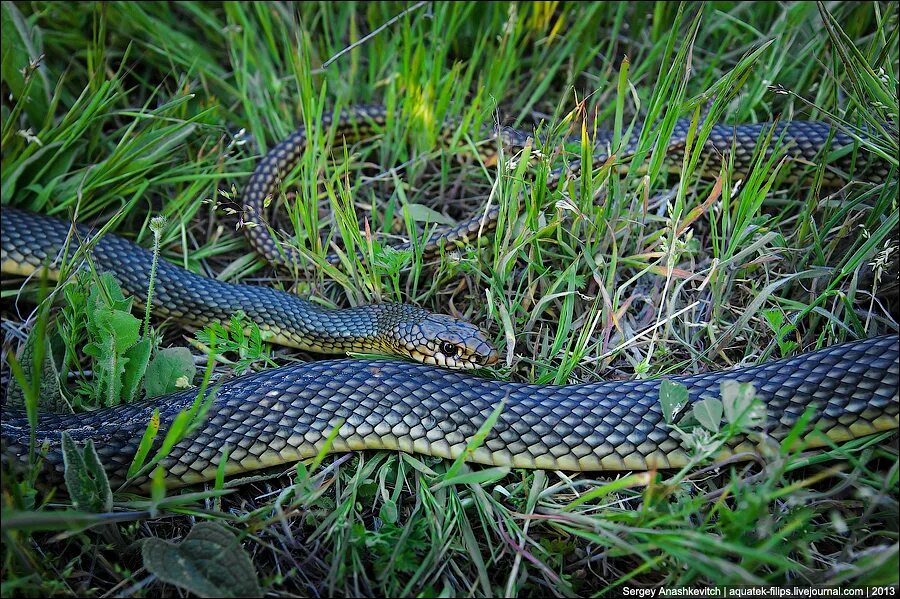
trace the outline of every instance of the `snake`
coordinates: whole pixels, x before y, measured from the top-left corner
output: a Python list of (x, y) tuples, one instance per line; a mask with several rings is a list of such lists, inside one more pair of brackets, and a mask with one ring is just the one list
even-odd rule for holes
[[(454, 459), (464, 454), (468, 461), (496, 466), (583, 471), (631, 471), (684, 467), (691, 460), (675, 428), (667, 423), (658, 397), (662, 379), (612, 381), (574, 385), (539, 385), (497, 381), (412, 362), (342, 359), (291, 365), (239, 377), (222, 383), (211, 399), (203, 422), (194, 433), (174, 446), (160, 463), (172, 487), (214, 480), (221, 464), (226, 477), (318, 456), (321, 451), (340, 452), (370, 449), (396, 450)], [(687, 388), (690, 404), (720, 396), (723, 380), (750, 384), (767, 412), (760, 442), (743, 435), (733, 436), (717, 457), (760, 453), (764, 439), (783, 440), (804, 417), (811, 431), (800, 440), (811, 449), (898, 427), (898, 338), (885, 334), (743, 369), (669, 378)], [(191, 410), (199, 391), (187, 390), (163, 398), (77, 414), (41, 414), (35, 434), (35, 447), (49, 447), (44, 462), (56, 477), (63, 474), (60, 434), (65, 430), (77, 444), (92, 441), (113, 485), (122, 485), (148, 423), (157, 409), (163, 431), (181, 411)], [(4, 453), (28, 459), (31, 430), (25, 414), (3, 415), (2, 430)], [(494, 411), (499, 413), (483, 442), (470, 448), (470, 442)]]
[[(889, 174), (889, 163), (876, 157), (869, 160), (851, 151), (856, 142), (854, 137), (821, 121), (783, 121), (737, 125), (713, 124), (702, 149), (706, 158), (699, 171), (716, 176), (726, 161), (733, 178), (746, 177), (755, 165), (779, 155), (786, 159), (782, 169), (785, 182), (810, 177), (810, 166), (823, 162), (829, 149), (837, 150), (838, 155), (827, 161), (828, 167), (822, 174), (820, 184), (826, 187), (839, 187), (848, 180), (848, 173), (865, 169), (867, 182), (882, 182)], [(243, 220), (249, 224), (244, 229), (250, 245), (270, 263), (292, 271), (305, 270), (309, 262), (298, 247), (290, 242), (290, 235), (273, 229), (266, 210), (277, 197), (280, 185), (297, 165), (310, 143), (306, 127), (300, 127), (267, 153), (254, 170), (245, 189), (242, 204)], [(334, 136), (348, 142), (369, 137), (387, 124), (389, 111), (382, 105), (361, 105), (351, 107), (334, 114), (322, 115), (321, 129), (335, 129)], [(494, 205), (481, 214), (442, 229), (422, 244), (421, 251), (424, 258), (437, 256), (442, 249), (466, 245), (494, 231), (501, 213), (501, 207)], [(689, 119), (677, 119), (666, 145), (667, 167), (676, 172), (680, 167), (692, 130), (697, 126)], [(579, 158), (548, 172), (544, 185), (550, 191), (556, 190), (567, 179), (581, 177), (583, 164)], [(536, 136), (510, 127), (498, 127), (494, 133), (500, 145), (515, 151), (533, 143)], [(614, 152), (601, 152), (593, 156), (589, 167), (606, 162), (614, 156), (620, 164), (640, 150), (640, 136), (632, 135)], [(497, 163), (497, 145), (481, 144), (479, 153), (486, 164)], [(455, 121), (448, 119), (442, 126), (442, 137), (450, 137)], [(594, 143), (600, 147), (609, 142), (610, 136), (603, 133)], [(765, 136), (772, 137), (758, 157), (756, 151)], [(410, 249), (411, 243), (396, 245), (399, 250)], [(338, 257), (333, 254), (327, 257), (328, 262), (337, 263)]]
[[(239, 311), (260, 328), (261, 336), (269, 342), (324, 354), (379, 353), (407, 357), (424, 363), (456, 368), (469, 369), (496, 363), (498, 355), (482, 331), (466, 321), (445, 314), (436, 314), (414, 305), (391, 303), (367, 304), (345, 309), (330, 309), (287, 292), (267, 287), (230, 283), (202, 276), (164, 260), (155, 263), (151, 252), (117, 235), (97, 235), (90, 227), (80, 224), (73, 226), (61, 220), (4, 206), (0, 226), (0, 268), (6, 273), (27, 276), (44, 273), (51, 278), (60, 278), (65, 248), (72, 236), (90, 249), (90, 261), (99, 271), (111, 273), (125, 292), (145, 306), (149, 298), (157, 316), (172, 318), (189, 326), (200, 327), (213, 323), (228, 324), (233, 314)], [(148, 294), (148, 283), (155, 267), (156, 273), (152, 294)]]
[[(196, 275), (164, 260), (159, 262), (156, 287), (150, 300), (158, 313), (193, 325), (225, 320), (238, 308), (259, 324), (271, 341), (324, 353), (376, 350), (413, 358), (416, 362), (381, 360), (329, 360), (285, 366), (228, 380), (216, 386), (196, 427), (161, 460), (168, 486), (192, 485), (214, 479), (220, 471), (229, 476), (292, 463), (323, 453), (377, 449), (396, 450), (499, 466), (585, 471), (631, 471), (684, 467), (691, 462), (678, 428), (666, 419), (659, 398), (663, 378), (564, 385), (539, 385), (490, 380), (463, 371), (496, 363), (499, 355), (477, 326), (401, 303), (330, 310), (275, 289), (227, 283)], [(726, 380), (750, 384), (766, 414), (755, 435), (734, 435), (721, 449), (719, 457), (758, 453), (765, 439), (783, 440), (802, 424), (801, 442), (811, 449), (898, 428), (898, 341), (895, 335), (881, 335), (745, 368), (666, 378), (687, 388), (687, 408), (721, 395)], [(36, 448), (44, 450), (43, 465), (52, 477), (64, 471), (60, 436), (65, 432), (77, 443), (93, 442), (111, 482), (141, 487), (148, 481), (125, 478), (149, 421), (158, 412), (161, 430), (198, 405), (198, 390), (186, 390), (163, 397), (75, 414), (41, 414), (33, 431), (23, 413), (6, 409), (0, 424), (4, 464), (28, 464)], [(5, 206), (2, 215), (2, 270), (12, 274), (61, 276), (60, 257), (74, 235), (98, 267), (114, 274), (126, 291), (144, 302), (153, 254), (123, 238)], [(777, 150), (770, 144), (762, 155), (768, 159), (780, 151), (789, 178), (805, 176), (829, 148), (852, 147), (856, 140), (823, 122), (792, 122), (713, 126), (705, 143), (704, 172), (715, 174), (725, 165), (737, 175), (747, 174), (760, 159), (755, 148), (768, 133), (779, 139)], [(288, 236), (268, 225), (266, 209), (307, 148), (309, 137), (303, 126), (266, 153), (252, 174), (243, 195), (249, 243), (260, 255), (275, 264), (294, 269), (304, 257)], [(320, 124), (349, 140), (374, 134), (388, 116), (382, 107), (362, 106), (325, 116)], [(433, 234), (424, 242), (427, 256), (492, 231), (500, 215), (497, 207)], [(845, 151), (831, 158), (822, 180), (837, 184), (859, 165), (857, 153)], [(671, 161), (683, 158), (691, 124), (679, 120), (667, 145)], [(547, 175), (548, 188), (581, 174), (581, 163), (576, 161)], [(525, 145), (529, 135), (502, 129), (504, 144)], [(869, 180), (878, 181), (889, 174), (886, 166), (875, 161), (867, 167)], [(634, 151), (636, 142), (629, 141), (615, 154), (620, 159)], [(480, 444), (471, 442), (484, 424), (491, 424)], [(153, 449), (159, 450), (163, 435), (157, 435)]]

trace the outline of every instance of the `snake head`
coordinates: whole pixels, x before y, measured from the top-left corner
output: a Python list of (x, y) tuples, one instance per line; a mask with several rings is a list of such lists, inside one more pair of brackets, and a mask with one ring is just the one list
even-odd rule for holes
[(420, 311), (415, 318), (406, 318), (399, 321), (394, 329), (399, 350), (416, 361), (456, 369), (471, 369), (494, 364), (499, 360), (499, 355), (479, 328), (471, 323), (449, 316)]

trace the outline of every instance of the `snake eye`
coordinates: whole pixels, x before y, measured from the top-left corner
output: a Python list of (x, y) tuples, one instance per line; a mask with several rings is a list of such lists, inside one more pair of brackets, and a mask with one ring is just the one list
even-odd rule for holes
[(441, 351), (446, 357), (451, 358), (456, 357), (458, 350), (457, 346), (450, 342), (442, 342), (440, 347)]

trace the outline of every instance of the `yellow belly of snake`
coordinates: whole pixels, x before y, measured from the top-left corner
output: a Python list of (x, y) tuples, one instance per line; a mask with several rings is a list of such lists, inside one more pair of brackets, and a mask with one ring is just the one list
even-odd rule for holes
[[(498, 405), (502, 412), (482, 445), (466, 457), (475, 463), (570, 470), (635, 470), (686, 465), (687, 456), (673, 429), (664, 422), (659, 404), (659, 380), (563, 386), (536, 386), (492, 381), (413, 363), (339, 360), (279, 368), (228, 381), (219, 387), (204, 421), (194, 434), (174, 447), (162, 463), (171, 485), (188, 484), (213, 479), (226, 453), (225, 474), (236, 474), (317, 455), (333, 430), (336, 434), (329, 450), (391, 449), (454, 458), (466, 451), (468, 441)], [(470, 353), (461, 366), (489, 363), (497, 357), (485, 340), (453, 320), (434, 319), (411, 306), (362, 308), (360, 312), (326, 311), (270, 289), (218, 283), (162, 262), (154, 304), (162, 314), (197, 324), (226, 320), (239, 308), (270, 332), (272, 340), (319, 351), (394, 351), (407, 356), (423, 343), (437, 341), (436, 357), (447, 338)], [(691, 401), (718, 396), (720, 383), (727, 378), (752, 383), (767, 409), (767, 434), (782, 439), (806, 410), (811, 410), (807, 443), (819, 446), (898, 427), (898, 344), (895, 337), (876, 337), (742, 370), (676, 378), (687, 386)], [(47, 466), (58, 473), (64, 468), (58, 440), (65, 430), (77, 441), (93, 440), (113, 483), (122, 482), (153, 411), (158, 407), (163, 428), (195, 400), (196, 391), (187, 391), (151, 401), (75, 415), (42, 415), (35, 436), (37, 448), (48, 442)], [(305, 149), (306, 133), (301, 128), (260, 161), (243, 197), (250, 217), (261, 225), (246, 229), (252, 245), (271, 261), (294, 266), (301, 257), (263, 224), (265, 204)], [(3, 271), (26, 274), (50, 263), (70, 232), (65, 223), (15, 210), (3, 209)], [(113, 271), (128, 292), (140, 295), (147, 283), (148, 253), (109, 234), (94, 243), (93, 256), (104, 269)], [(791, 122), (776, 126), (784, 148), (802, 170), (818, 158), (829, 140), (835, 148), (853, 142), (820, 123)], [(734, 169), (747, 169), (763, 124), (736, 127), (715, 127), (708, 146), (718, 159), (733, 152)], [(31, 433), (25, 416), (8, 410), (2, 420), (3, 460), (28, 460)], [(427, 242), (428, 253), (471, 236), (478, 230), (490, 231), (498, 216), (495, 210), (444, 231)], [(366, 133), (383, 120), (383, 110), (365, 106), (324, 123)], [(754, 449), (748, 438), (736, 438), (724, 451), (728, 453)], [(553, 186), (579, 166), (552, 173), (547, 184)], [(849, 166), (847, 155), (831, 165), (839, 171)], [(671, 152), (679, 153), (678, 127)], [(873, 179), (885, 175), (876, 166)]]

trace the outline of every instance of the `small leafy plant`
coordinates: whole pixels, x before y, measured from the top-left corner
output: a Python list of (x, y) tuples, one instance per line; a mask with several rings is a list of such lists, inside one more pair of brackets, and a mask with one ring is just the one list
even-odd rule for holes
[(684, 385), (668, 380), (662, 380), (659, 393), (660, 401), (666, 423), (674, 429), (684, 444), (693, 454), (693, 462), (698, 463), (716, 455), (723, 446), (735, 435), (749, 433), (765, 424), (766, 414), (765, 404), (758, 398), (752, 384), (726, 379), (720, 385), (720, 398), (707, 398), (694, 402), (683, 416), (679, 418), (682, 412), (689, 404), (688, 390)]
[(87, 300), (86, 321), (89, 342), (84, 348), (84, 353), (93, 358), (94, 372), (93, 399), (98, 400), (99, 405), (107, 407), (135, 400), (141, 388), (140, 384), (146, 371), (152, 348), (151, 338), (140, 336), (141, 321), (131, 314), (133, 298), (125, 298), (119, 285), (110, 273), (102, 273), (97, 284), (92, 286)]
[(241, 310), (232, 315), (228, 328), (217, 322), (210, 323), (196, 333), (196, 337), (201, 344), (211, 348), (215, 339), (217, 343), (216, 350), (218, 354), (232, 354), (237, 356), (237, 360), (232, 363), (235, 374), (242, 374), (259, 362), (274, 368), (277, 364), (272, 360), (270, 346), (263, 342), (263, 336), (257, 324), (247, 318), (246, 314)]

